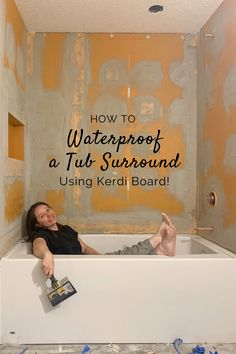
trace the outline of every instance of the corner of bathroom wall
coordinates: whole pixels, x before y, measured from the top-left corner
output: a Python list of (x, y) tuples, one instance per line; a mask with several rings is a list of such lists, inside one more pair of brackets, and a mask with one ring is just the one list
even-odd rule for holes
[[(3, 169), (3, 159), (2, 150), (3, 132), (2, 125), (3, 119), (1, 119), (1, 118), (3, 114), (3, 107), (2, 103), (3, 97), (3, 57), (4, 47), (3, 43), (4, 43), (3, 39), (4, 29), (4, 16), (5, 12), (4, 3), (3, 1), (0, 1), (0, 171), (4, 170)], [(0, 238), (3, 233), (3, 180), (1, 174), (0, 177)], [(2, 344), (2, 264), (0, 259), (0, 344)]]
[[(236, 253), (236, 219), (235, 215), (236, 205), (236, 190), (235, 186), (236, 166), (236, 159), (235, 155), (236, 143), (235, 125), (236, 103), (235, 85), (236, 61), (236, 52), (233, 48), (236, 40), (236, 31), (235, 20), (236, 4), (233, 0), (223, 2), (200, 31), (199, 41), (198, 64), (198, 164), (198, 205), (197, 226), (205, 228), (213, 227), (214, 231), (202, 231), (201, 236), (205, 237)], [(215, 203), (212, 203), (211, 192), (215, 192)]]
[(5, 2), (1, 0), (0, 5), (0, 118), (1, 116), (0, 123), (0, 176), (0, 238), (3, 234), (3, 222), (4, 218), (3, 205), (4, 200), (3, 199), (3, 175), (2, 175), (4, 159), (3, 156), (3, 142), (4, 138), (3, 127), (3, 114), (4, 116), (3, 102), (4, 98), (3, 97), (4, 90), (3, 77), (3, 68), (4, 46), (4, 41), (5, 25), (4, 27), (5, 21)]
[(25, 132), (26, 128), (25, 105), (25, 68), (26, 46), (26, 30), (23, 21), (13, 0), (1, 1), (0, 46), (1, 55), (0, 56), (0, 93), (1, 134), (0, 151), (1, 158), (0, 181), (1, 194), (0, 225), (0, 254), (5, 253), (21, 236), (22, 213), (24, 209), (25, 187)]

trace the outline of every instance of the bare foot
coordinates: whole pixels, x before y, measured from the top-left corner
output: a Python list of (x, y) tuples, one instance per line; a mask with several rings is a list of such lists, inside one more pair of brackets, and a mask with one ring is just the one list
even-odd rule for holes
[(164, 235), (160, 244), (156, 246), (155, 250), (156, 252), (156, 254), (161, 255), (173, 256), (175, 255), (176, 241), (176, 230), (174, 226), (171, 222), (167, 215), (163, 213), (162, 215), (163, 219), (162, 224), (166, 225), (165, 226), (165, 231)]
[(164, 213), (162, 213), (162, 221), (166, 223), (166, 224), (170, 226), (171, 224), (173, 226), (168, 216)]
[(162, 218), (162, 222), (159, 229), (157, 230), (155, 234), (153, 234), (149, 241), (154, 249), (160, 245), (163, 240), (163, 239), (166, 235), (166, 223)]

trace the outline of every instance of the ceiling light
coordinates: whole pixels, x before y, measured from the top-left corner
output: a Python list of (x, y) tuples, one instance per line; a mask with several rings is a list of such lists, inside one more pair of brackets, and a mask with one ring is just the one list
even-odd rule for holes
[(150, 7), (148, 11), (152, 13), (156, 13), (164, 11), (163, 10), (163, 6), (159, 5), (154, 5)]

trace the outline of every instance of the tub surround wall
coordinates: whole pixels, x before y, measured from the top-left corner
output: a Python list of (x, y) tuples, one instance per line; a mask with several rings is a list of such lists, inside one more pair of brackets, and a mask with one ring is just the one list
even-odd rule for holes
[[(62, 222), (69, 223), (82, 232), (153, 232), (161, 221), (160, 212), (164, 211), (172, 216), (175, 223), (182, 231), (192, 231), (195, 224), (196, 148), (196, 37), (189, 35), (141, 35), (117, 34), (113, 36), (106, 34), (78, 34), (37, 33), (28, 38), (28, 62), (31, 66), (27, 76), (27, 109), (29, 120), (29, 171), (27, 177), (27, 206), (37, 200), (45, 200), (54, 206)], [(67, 136), (70, 129), (84, 129), (84, 134), (92, 134), (98, 129), (105, 134), (126, 135), (156, 135), (159, 128), (163, 139), (159, 154), (153, 154), (149, 145), (124, 146), (118, 154), (111, 146), (82, 145), (77, 149), (67, 148)], [(114, 158), (172, 158), (179, 152), (181, 164), (178, 168), (136, 168), (110, 168), (104, 172), (99, 169), (102, 154), (107, 151), (112, 152)], [(104, 185), (97, 182), (99, 178), (131, 180), (133, 176), (145, 179), (169, 178), (169, 183), (164, 186)], [(65, 154), (69, 151), (77, 153), (77, 158), (85, 158), (89, 152), (98, 163), (88, 168), (71, 168), (66, 172), (68, 159)], [(100, 115), (117, 115), (117, 121), (113, 123), (96, 123), (92, 118)], [(66, 178), (75, 179), (92, 180), (92, 187), (65, 184)], [(135, 115), (135, 123), (122, 123), (121, 114)], [(57, 168), (49, 168), (49, 161), (54, 158), (61, 163)]]
[(13, 0), (1, 1), (1, 36), (0, 40), (1, 46), (0, 81), (1, 99), (0, 99), (1, 129), (0, 151), (1, 155), (0, 184), (1, 191), (0, 196), (0, 254), (3, 254), (15, 241), (21, 237), (22, 214), (24, 209), (24, 202), (25, 174), (24, 169), (25, 167), (24, 160), (10, 158), (8, 152), (9, 147), (8, 134), (8, 117), (9, 113), (16, 118), (22, 124), (26, 127), (25, 106), (25, 80), (26, 42), (26, 29)]
[[(198, 65), (198, 139), (198, 199), (199, 201), (197, 222), (198, 226), (214, 226), (214, 232), (207, 231), (201, 232), (203, 236), (235, 252), (236, 252), (236, 190), (235, 186), (236, 170), (236, 122), (235, 118), (236, 112), (236, 93), (235, 89), (236, 79), (236, 53), (234, 45), (236, 38), (236, 27), (235, 20), (236, 4), (234, 0), (226, 0), (222, 4), (201, 30), (199, 38)], [(217, 196), (216, 206), (212, 207), (205, 198), (211, 191), (215, 191)]]
[[(0, 254), (4, 253), (21, 235), (21, 216), (25, 208), (37, 199), (43, 199), (55, 206), (62, 222), (69, 223), (82, 232), (152, 232), (160, 222), (160, 212), (164, 211), (171, 215), (180, 232), (193, 231), (196, 221), (198, 227), (214, 227), (214, 232), (204, 231), (202, 235), (236, 252), (235, 231), (236, 193), (234, 189), (236, 129), (235, 124), (235, 54), (233, 47), (236, 35), (236, 28), (233, 16), (236, 4), (233, 0), (224, 1), (202, 29), (197, 44), (195, 35), (129, 35), (87, 34), (27, 33), (22, 20), (13, 0), (1, 1), (0, 83), (1, 97), (0, 187), (1, 191), (0, 216)], [(96, 168), (84, 169), (72, 168), (66, 174), (65, 167), (66, 138), (70, 128), (83, 129), (88, 134), (98, 128), (107, 133), (123, 134), (148, 132), (152, 134), (159, 128), (165, 139), (161, 143), (160, 158), (173, 156), (174, 152), (180, 152), (181, 166), (176, 169), (161, 169), (154, 174), (153, 170), (112, 169), (103, 173), (107, 179), (123, 177), (129, 179), (135, 175), (146, 178), (170, 178), (166, 186), (98, 186), (89, 187), (59, 185), (59, 177), (90, 179), (100, 178), (101, 172)], [(25, 175), (25, 161), (8, 158), (8, 112), (24, 125), (28, 140), (25, 139), (25, 158), (29, 167)], [(136, 124), (98, 124), (89, 122), (90, 116), (100, 114), (135, 114)], [(120, 155), (127, 156), (151, 157), (150, 152), (141, 145), (123, 149)], [(217, 202), (214, 208), (207, 203), (206, 197), (213, 189), (217, 193)], [(63, 159), (58, 169), (47, 167), (52, 158)], [(196, 150), (196, 97), (198, 97), (198, 147)], [(196, 166), (198, 166), (198, 211), (196, 220)], [(196, 96), (196, 46), (198, 46), (198, 92)], [(88, 146), (74, 151), (84, 156), (89, 152)], [(98, 147), (92, 150), (97, 159), (102, 154)], [(198, 160), (196, 165), (196, 152), (198, 148)], [(205, 33), (214, 34), (205, 38)]]

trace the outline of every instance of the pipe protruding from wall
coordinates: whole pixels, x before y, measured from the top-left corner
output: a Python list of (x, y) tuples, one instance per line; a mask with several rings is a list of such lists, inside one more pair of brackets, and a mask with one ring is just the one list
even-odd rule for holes
[(200, 231), (214, 231), (214, 227), (196, 227), (193, 229)]
[(215, 36), (215, 34), (213, 33), (205, 33), (204, 35), (206, 39), (209, 38), (214, 38)]

